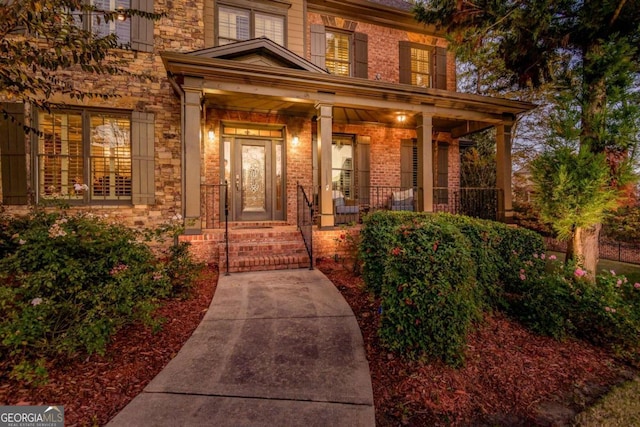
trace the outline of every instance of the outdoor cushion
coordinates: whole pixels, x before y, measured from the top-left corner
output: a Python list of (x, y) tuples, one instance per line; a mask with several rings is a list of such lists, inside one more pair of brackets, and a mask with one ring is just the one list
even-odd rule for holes
[(396, 192), (392, 192), (391, 210), (398, 211), (413, 211), (414, 207), (413, 204), (414, 199), (413, 197), (414, 193), (412, 188), (401, 191)]

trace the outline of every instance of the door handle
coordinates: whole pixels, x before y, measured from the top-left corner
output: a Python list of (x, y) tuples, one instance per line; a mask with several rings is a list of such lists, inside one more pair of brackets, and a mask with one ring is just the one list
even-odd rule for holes
[(238, 175), (236, 175), (236, 181), (235, 179), (236, 186), (236, 190), (239, 191), (240, 191), (240, 176)]

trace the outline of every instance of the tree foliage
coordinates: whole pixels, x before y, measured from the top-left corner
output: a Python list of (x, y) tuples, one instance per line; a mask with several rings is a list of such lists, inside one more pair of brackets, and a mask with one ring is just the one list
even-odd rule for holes
[[(150, 19), (159, 19), (162, 15), (131, 9), (107, 10), (101, 9), (82, 0), (12, 0), (0, 2), (0, 96), (9, 101), (27, 102), (40, 109), (50, 110), (49, 99), (55, 94), (62, 94), (71, 99), (98, 98), (107, 99), (119, 96), (116, 92), (96, 90), (80, 85), (73, 72), (79, 71), (101, 75), (133, 74), (126, 69), (127, 61), (115, 53), (113, 49), (128, 49), (128, 45), (120, 42), (116, 34), (100, 35), (90, 30), (86, 23), (91, 20), (98, 22), (107, 22), (139, 16)], [(6, 118), (9, 113), (2, 111)]]
[(461, 182), (461, 187), (484, 188), (492, 188), (496, 186), (496, 160), (495, 133), (493, 129), (483, 131), (473, 134), (470, 137), (474, 144), (470, 147), (463, 150), (461, 154), (460, 174)]

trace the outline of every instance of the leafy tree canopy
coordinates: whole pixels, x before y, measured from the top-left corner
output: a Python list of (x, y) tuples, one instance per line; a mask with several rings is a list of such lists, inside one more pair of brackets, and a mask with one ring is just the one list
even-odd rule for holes
[[(120, 42), (116, 34), (100, 35), (91, 31), (86, 23), (92, 20), (96, 22), (111, 22), (136, 16), (157, 20), (163, 15), (131, 9), (106, 10), (93, 6), (82, 0), (9, 0), (0, 2), (0, 96), (9, 101), (27, 102), (40, 109), (50, 110), (49, 98), (54, 94), (63, 94), (72, 99), (81, 99), (88, 97), (113, 98), (117, 93), (88, 90), (75, 82), (72, 71), (81, 71), (100, 75), (131, 74), (126, 69), (126, 62), (112, 52), (114, 48), (128, 49), (128, 45)], [(6, 118), (9, 113), (2, 111)]]

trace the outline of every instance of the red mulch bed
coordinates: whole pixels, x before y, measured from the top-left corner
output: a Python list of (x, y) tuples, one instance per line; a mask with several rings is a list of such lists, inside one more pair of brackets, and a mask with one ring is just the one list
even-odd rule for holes
[(635, 371), (613, 359), (606, 351), (577, 340), (558, 341), (532, 334), (517, 323), (499, 313), (487, 315), (484, 322), (469, 336), (465, 367), (458, 370), (450, 368), (438, 362), (427, 364), (408, 361), (383, 349), (377, 336), (379, 303), (363, 290), (363, 280), (332, 260), (320, 260), (317, 267), (332, 280), (353, 309), (362, 331), (372, 377), (377, 425), (382, 426), (488, 426), (497, 425), (520, 426), (556, 426), (569, 425), (573, 416), (613, 386), (630, 377)]
[(65, 426), (104, 425), (112, 418), (149, 383), (154, 376), (174, 357), (201, 321), (211, 301), (217, 282), (217, 270), (206, 267), (194, 288), (191, 297), (185, 300), (175, 299), (166, 301), (157, 311), (157, 315), (166, 319), (161, 330), (154, 334), (150, 329), (140, 325), (133, 325), (118, 332), (108, 347), (104, 356), (93, 355), (85, 359), (62, 364), (51, 363), (48, 367), (49, 381), (46, 385), (36, 388), (27, 388), (7, 377), (8, 364), (0, 362), (0, 405), (65, 405)]

